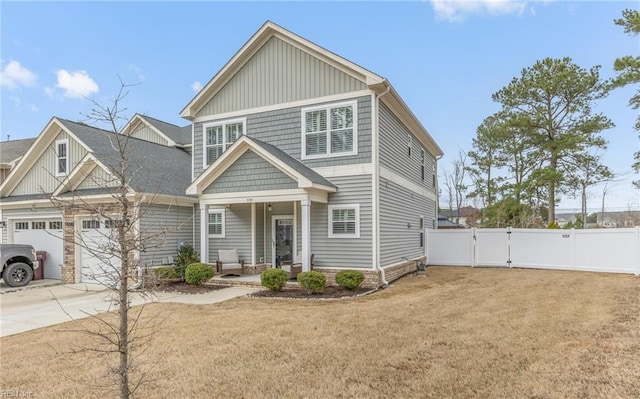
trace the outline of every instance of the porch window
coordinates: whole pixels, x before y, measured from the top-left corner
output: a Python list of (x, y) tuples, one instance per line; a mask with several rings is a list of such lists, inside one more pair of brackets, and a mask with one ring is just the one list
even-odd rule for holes
[(225, 213), (224, 209), (210, 209), (208, 215), (208, 231), (209, 237), (220, 238), (225, 238)]
[(359, 213), (359, 204), (353, 204), (351, 205), (329, 205), (328, 214), (329, 212), (329, 238), (360, 238)]
[(67, 174), (68, 170), (68, 139), (63, 139), (65, 140), (60, 140), (56, 141), (55, 147), (56, 155), (56, 176), (62, 176)]
[(215, 162), (244, 132), (244, 120), (235, 120), (222, 123), (217, 123), (207, 124), (203, 126), (205, 137), (204, 166), (205, 168)]
[(303, 133), (302, 144), (302, 159), (334, 156), (353, 155), (357, 154), (357, 127), (356, 102), (343, 103), (303, 109), (302, 114)]

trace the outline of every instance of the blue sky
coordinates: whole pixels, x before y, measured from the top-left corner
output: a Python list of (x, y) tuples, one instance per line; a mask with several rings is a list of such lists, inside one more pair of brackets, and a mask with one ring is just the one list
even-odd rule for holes
[[(0, 69), (2, 73), (0, 127), (0, 140), (36, 137), (53, 115), (78, 121), (91, 105), (84, 95), (105, 103), (119, 91), (119, 76), (125, 83), (140, 83), (131, 89), (126, 102), (128, 117), (139, 112), (179, 125), (188, 125), (178, 114), (196, 93), (194, 89), (207, 83), (266, 20), (272, 21), (324, 47), (389, 79), (446, 154), (439, 168), (447, 168), (460, 149), (469, 150), (478, 124), (499, 108), (490, 97), (523, 70), (544, 57), (570, 57), (583, 68), (600, 65), (602, 78), (613, 77), (613, 59), (625, 55), (637, 55), (640, 50), (638, 38), (628, 37), (614, 22), (624, 8), (638, 8), (638, 2), (575, 2), (553, 1), (519, 2), (501, 0), (465, 1), (385, 2), (103, 2), (0, 2)], [(640, 208), (640, 192), (630, 186), (632, 157), (640, 143), (632, 128), (636, 113), (626, 105), (634, 90), (629, 87), (613, 93), (596, 107), (618, 125), (603, 134), (610, 142), (604, 160), (616, 172), (626, 174), (624, 180), (611, 186), (607, 194), (607, 209)], [(589, 207), (599, 207), (603, 188), (592, 189)], [(560, 208), (578, 207), (578, 200), (563, 199)]]

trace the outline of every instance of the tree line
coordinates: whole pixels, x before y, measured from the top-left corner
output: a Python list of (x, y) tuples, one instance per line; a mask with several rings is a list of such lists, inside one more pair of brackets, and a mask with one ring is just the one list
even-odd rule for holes
[[(555, 223), (557, 202), (562, 195), (580, 195), (582, 202), (582, 220), (586, 220), (587, 187), (616, 178), (613, 171), (603, 163), (599, 152), (607, 148), (607, 140), (601, 136), (602, 132), (615, 126), (609, 118), (593, 110), (597, 101), (605, 97), (614, 89), (640, 83), (640, 56), (624, 56), (614, 61), (615, 78), (606, 80), (600, 78), (600, 65), (585, 69), (575, 64), (571, 58), (545, 58), (522, 70), (521, 75), (512, 79), (507, 85), (492, 95), (492, 100), (501, 106), (499, 111), (485, 118), (478, 127), (472, 142), (472, 149), (465, 153), (461, 151), (441, 178), (441, 185), (450, 209), (460, 209), (465, 198), (471, 198), (479, 205), (481, 224), (487, 227), (539, 227)], [(630, 36), (637, 36), (640, 31), (640, 10), (624, 9), (620, 19), (613, 20)], [(640, 109), (640, 89), (628, 100), (631, 109)], [(634, 154), (631, 168), (640, 174), (640, 150)], [(640, 134), (640, 115), (633, 128)], [(640, 190), (640, 180), (635, 180), (633, 185)]]

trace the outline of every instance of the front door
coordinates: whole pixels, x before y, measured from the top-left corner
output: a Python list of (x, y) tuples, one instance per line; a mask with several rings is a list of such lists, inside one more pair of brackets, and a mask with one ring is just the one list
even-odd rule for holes
[(273, 234), (273, 263), (277, 268), (286, 262), (292, 262), (294, 257), (293, 252), (293, 216), (273, 216), (273, 226), (272, 230)]

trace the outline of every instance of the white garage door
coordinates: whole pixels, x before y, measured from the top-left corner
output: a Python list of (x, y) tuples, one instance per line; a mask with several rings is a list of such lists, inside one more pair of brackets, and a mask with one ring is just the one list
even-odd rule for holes
[(13, 243), (20, 244), (30, 244), (37, 250), (47, 251), (47, 256), (44, 267), (44, 278), (51, 279), (61, 279), (61, 266), (63, 263), (63, 227), (61, 218), (53, 218), (51, 219), (15, 219), (12, 221), (13, 225)]
[(82, 282), (89, 283), (93, 283), (109, 285), (117, 279), (117, 270), (120, 265), (117, 257), (113, 256), (108, 248), (112, 231), (107, 225), (106, 220), (90, 219), (83, 219), (81, 222), (81, 231), (83, 244), (81, 250), (82, 278)]

